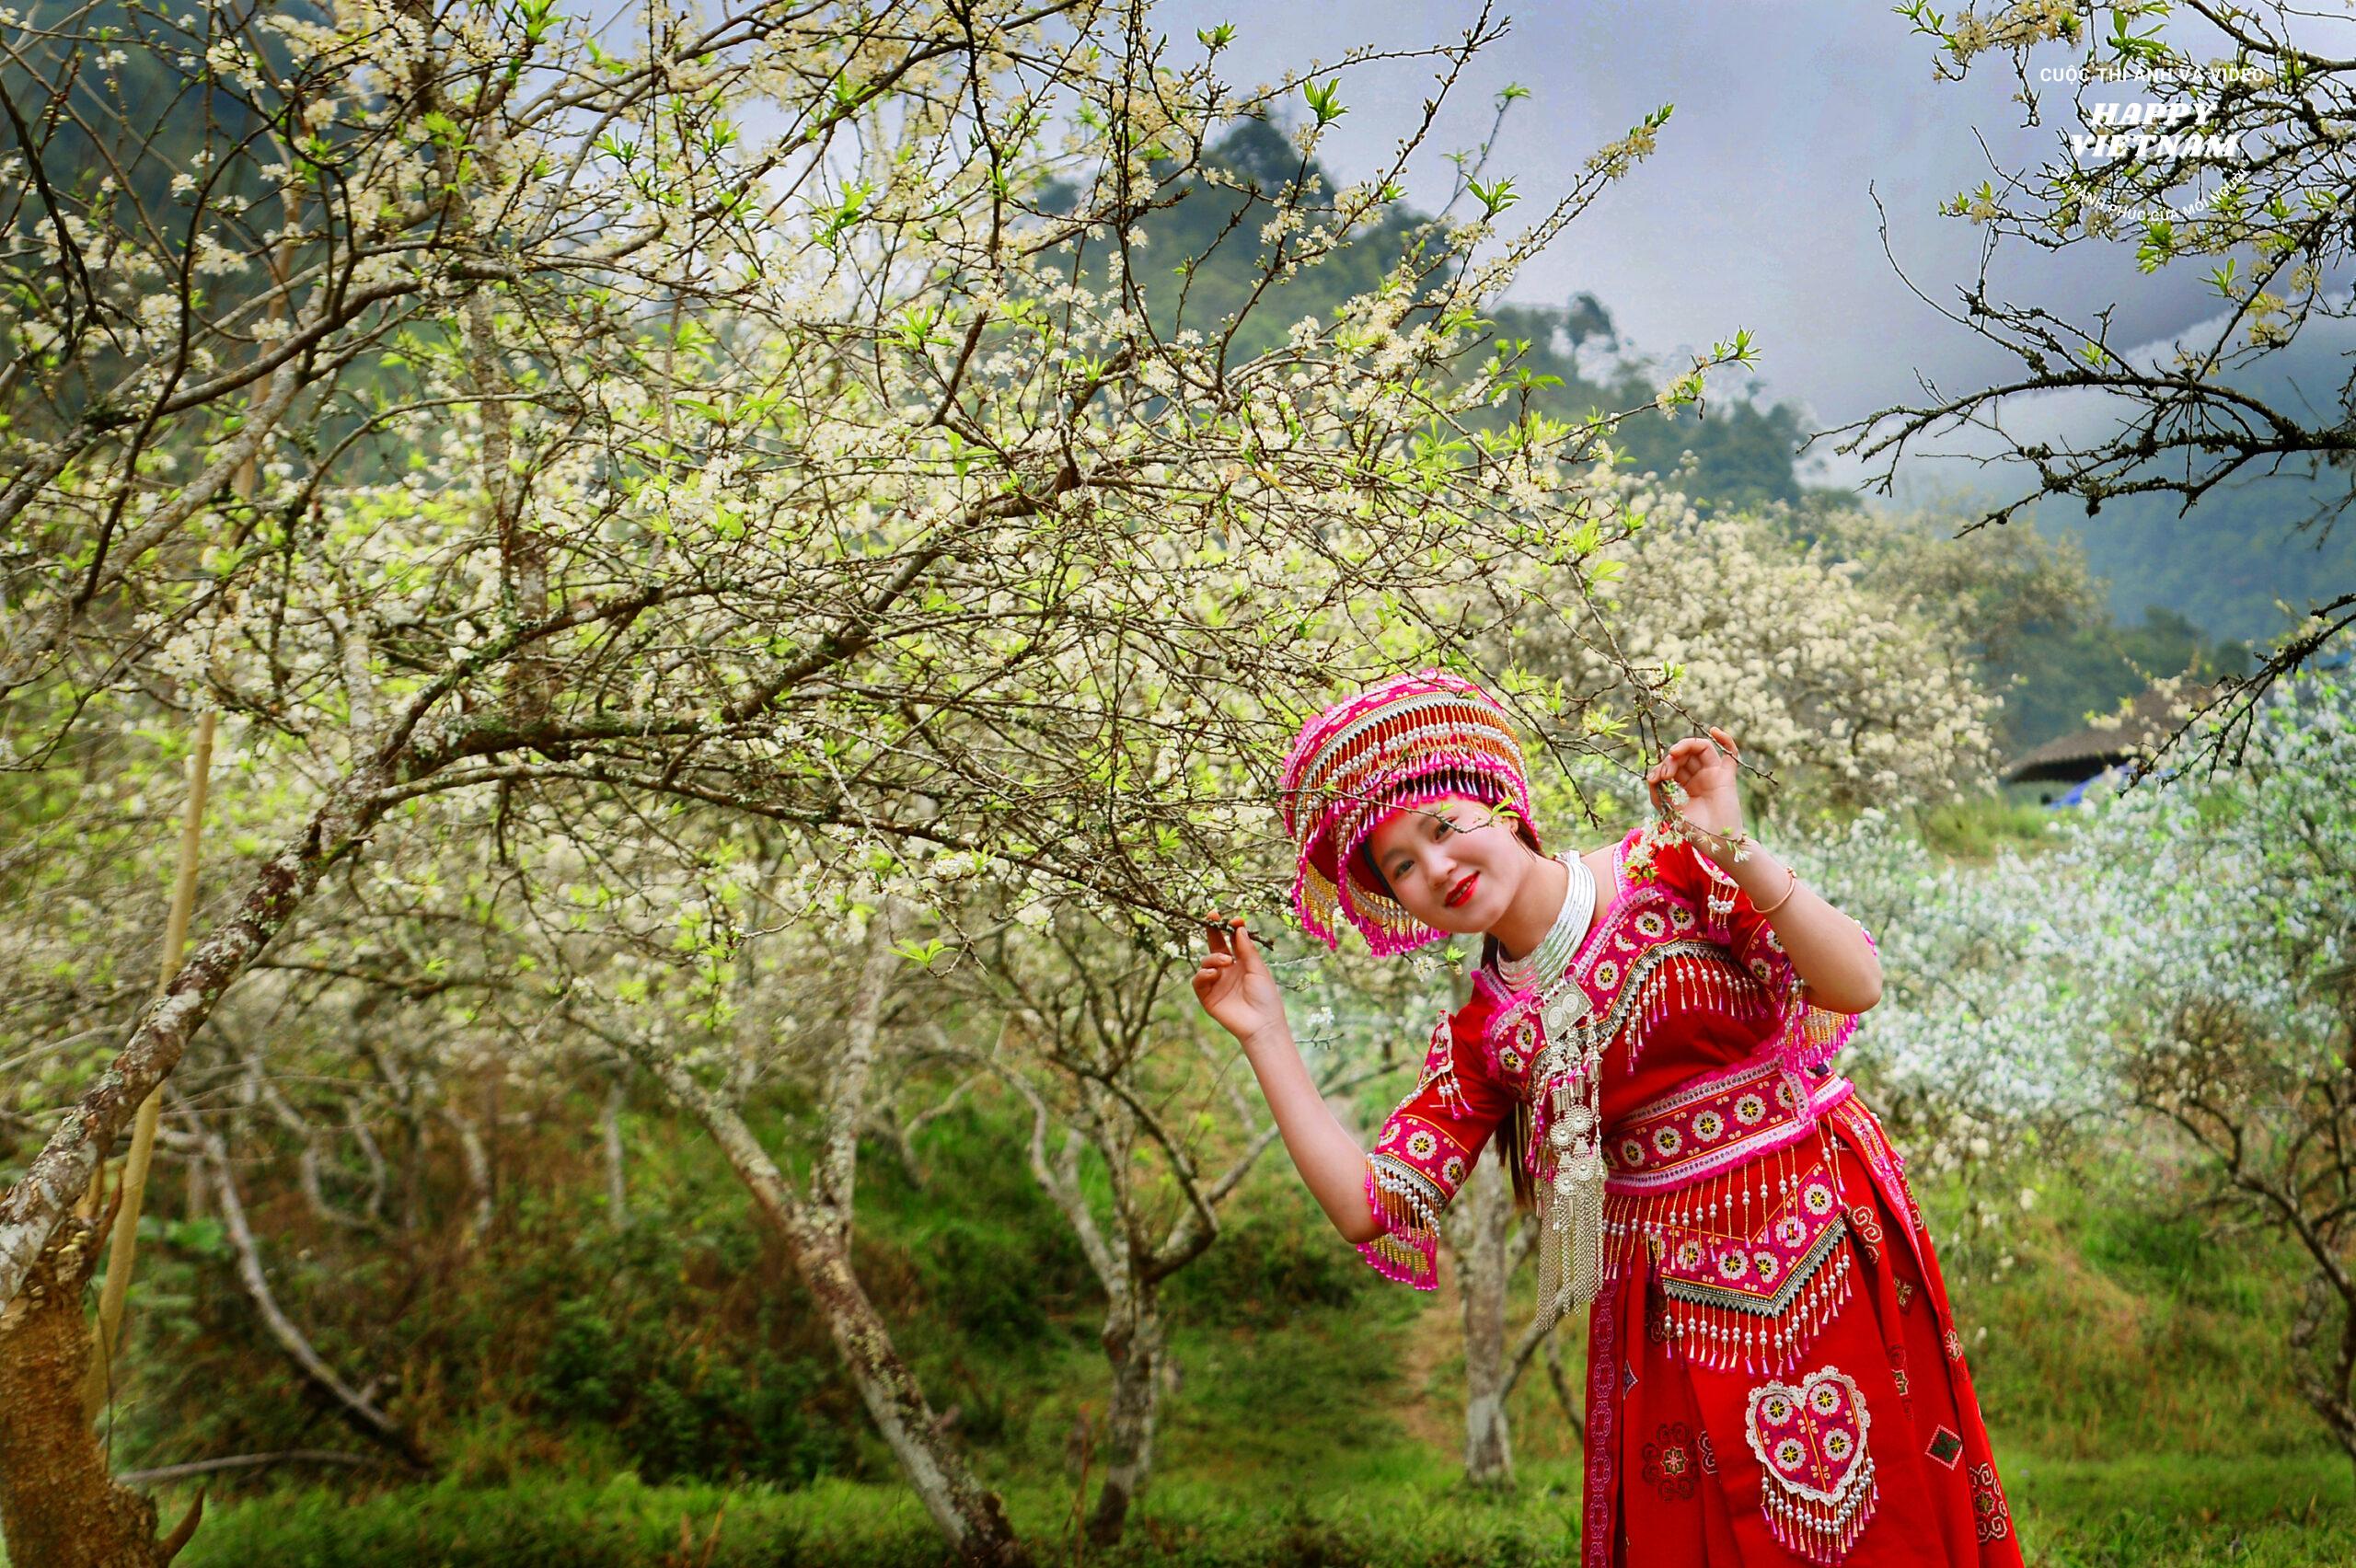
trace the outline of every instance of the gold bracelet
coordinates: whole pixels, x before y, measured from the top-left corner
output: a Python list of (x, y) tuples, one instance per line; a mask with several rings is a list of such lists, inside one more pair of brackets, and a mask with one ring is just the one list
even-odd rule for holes
[(1754, 912), (1761, 916), (1769, 915), (1787, 903), (1796, 891), (1797, 883), (1796, 872), (1787, 864), (1785, 868), (1789, 879), (1785, 892), (1773, 905), (1761, 908), (1754, 905)]

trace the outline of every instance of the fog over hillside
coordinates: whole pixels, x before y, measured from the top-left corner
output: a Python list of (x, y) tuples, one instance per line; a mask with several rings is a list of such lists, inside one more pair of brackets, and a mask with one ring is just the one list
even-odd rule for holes
[[(2049, 87), (2045, 129), (2021, 129), (2015, 81), (1992, 56), (1961, 83), (1932, 80), (1932, 44), (1887, 9), (1702, 4), (1656, 8), (1607, 1), (1567, 7), (1497, 6), (1512, 31), (1471, 65), (1441, 116), (1435, 147), (1409, 167), (1409, 200), (1429, 210), (1446, 200), (1457, 174), (1439, 154), (1477, 144), (1488, 133), (1496, 93), (1511, 82), (1532, 90), (1506, 118), (1489, 173), (1512, 177), (1532, 209), (1566, 187), (1583, 158), (1665, 101), (1677, 106), (1654, 153), (1521, 275), (1509, 298), (1555, 306), (1589, 292), (1608, 309), (1627, 348), (1664, 358), (1751, 329), (1761, 352), (1756, 396), (1803, 406), (1816, 430), (1922, 398), (1923, 381), (1952, 396), (2018, 371), (2012, 356), (1942, 313), (1977, 274), (1983, 230), (1936, 213), (1943, 199), (2045, 156), (2058, 134), (2067, 92)], [(2356, 545), (2343, 529), (2319, 553), (2289, 529), (2316, 506), (2312, 487), (2292, 472), (2222, 490), (2182, 521), (2171, 498), (2145, 498), (2087, 519), (2082, 504), (2046, 504), (2040, 525), (2080, 532), (2122, 618), (2160, 602), (2222, 637), (2264, 636), (2278, 623), (2271, 599), (2339, 592), (2356, 582)], [(2008, 241), (1989, 266), (1990, 294), (2084, 321), (2113, 304), (2111, 340), (2155, 346), (2212, 326), (2218, 300), (2195, 261), (2139, 273), (2131, 237), (2051, 252)], [(1259, 82), (1366, 39), (1401, 49), (1447, 42), (1474, 22), (1479, 6), (1381, 0), (1244, 11), (1201, 0), (1158, 8), (1177, 50), (1195, 48), (1184, 29), (1235, 22), (1229, 79)], [(1352, 68), (1342, 94), (1351, 111), (1330, 130), (1318, 156), (1341, 178), (1362, 179), (1388, 157), (1431, 90), (1433, 63), (1415, 59)], [(2250, 384), (2326, 399), (2347, 373), (2352, 334), (2345, 323), (2320, 324)], [(1900, 502), (1975, 490), (2009, 500), (2008, 474), (1965, 460), (1909, 462), (1898, 475)], [(1855, 485), (1868, 471), (1825, 442), (1811, 449), (1802, 472), (1813, 483)], [(2083, 429), (2106, 416), (2081, 399), (2016, 414)], [(2356, 41), (2356, 17), (2300, 17), (2293, 35)], [(1934, 449), (1970, 451), (1951, 436)]]

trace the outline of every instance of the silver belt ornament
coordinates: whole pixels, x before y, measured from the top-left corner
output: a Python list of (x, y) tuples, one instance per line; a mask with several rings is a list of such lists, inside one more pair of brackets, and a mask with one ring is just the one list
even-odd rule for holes
[(1543, 1179), (1539, 1187), (1541, 1236), (1538, 1311), (1533, 1332), (1546, 1333), (1565, 1313), (1586, 1309), (1600, 1287), (1605, 1176), (1600, 1107), (1603, 1042), (1595, 1027), (1588, 997), (1566, 973), (1540, 997), (1539, 1013), (1546, 1042), (1538, 1058), (1539, 1081), (1549, 1099), (1548, 1130), (1541, 1158)]

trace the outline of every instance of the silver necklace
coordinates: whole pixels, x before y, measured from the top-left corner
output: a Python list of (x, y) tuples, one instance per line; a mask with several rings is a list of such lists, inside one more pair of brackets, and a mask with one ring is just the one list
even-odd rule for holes
[(1533, 980), (1550, 984), (1562, 974), (1583, 942), (1592, 916), (1598, 893), (1595, 877), (1581, 857), (1566, 851), (1552, 857), (1565, 865), (1569, 875), (1563, 906), (1552, 927), (1530, 952), (1517, 960), (1507, 960), (1500, 950), (1492, 964), (1500, 979), (1514, 992), (1528, 989)]
[(1520, 961), (1507, 961), (1500, 952), (1492, 964), (1500, 979), (1536, 1013), (1545, 1031), (1545, 1042), (1532, 1068), (1531, 1086), (1543, 1101), (1545, 1133), (1539, 1149), (1541, 1219), (1539, 1332), (1545, 1332), (1566, 1312), (1584, 1309), (1600, 1288), (1604, 1164), (1600, 1149), (1600, 1075), (1604, 1043), (1596, 1031), (1588, 997), (1568, 971), (1584, 944), (1599, 893), (1593, 873), (1577, 854), (1556, 855), (1572, 873), (1563, 909), (1541, 943)]

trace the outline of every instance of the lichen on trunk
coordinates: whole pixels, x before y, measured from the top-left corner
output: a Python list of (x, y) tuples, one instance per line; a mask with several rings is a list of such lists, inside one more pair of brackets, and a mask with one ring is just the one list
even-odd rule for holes
[(81, 1391), (92, 1360), (93, 1343), (83, 1298), (103, 1245), (107, 1224), (74, 1215), (59, 1223), (29, 1269), (23, 1288), (0, 1312), (0, 1533), (15, 1563), (43, 1568), (163, 1568), (184, 1545), (201, 1516), (202, 1498), (167, 1538), (157, 1539), (156, 1504), (113, 1481), (99, 1439), (84, 1414)]

